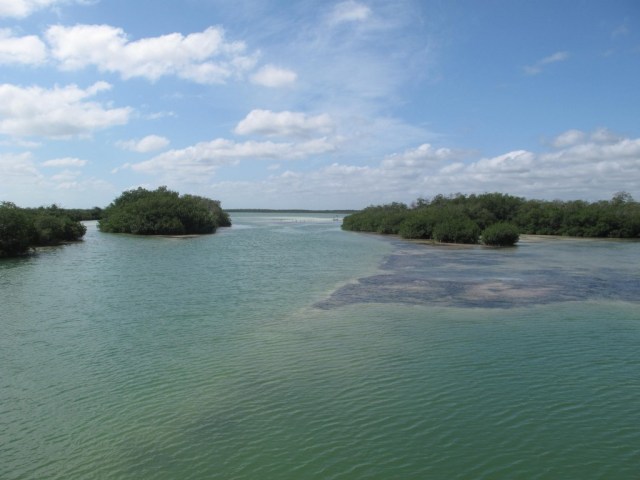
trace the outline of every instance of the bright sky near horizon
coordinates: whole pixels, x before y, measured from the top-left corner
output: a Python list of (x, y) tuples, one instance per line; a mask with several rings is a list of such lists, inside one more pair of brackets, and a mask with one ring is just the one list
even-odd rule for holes
[(125, 189), (160, 186), (222, 200), (222, 208), (357, 208), (394, 201), (408, 202), (437, 194), (499, 192), (531, 198), (601, 200), (623, 190), (640, 200), (640, 3), (636, 0), (286, 0), (0, 0), (0, 199), (26, 207), (55, 203), (67, 208), (105, 206)]

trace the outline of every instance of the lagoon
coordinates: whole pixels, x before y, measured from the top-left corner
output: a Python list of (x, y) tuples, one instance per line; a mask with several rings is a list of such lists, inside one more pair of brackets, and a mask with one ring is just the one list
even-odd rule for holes
[(0, 479), (143, 479), (274, 478), (281, 479), (428, 478), (441, 479), (536, 478), (625, 479), (637, 476), (640, 449), (640, 242), (524, 237), (516, 248), (430, 246), (386, 237), (342, 231), (331, 214), (232, 214), (233, 227), (196, 238), (150, 238), (100, 233), (90, 221), (85, 242), (41, 250), (36, 256), (0, 261)]

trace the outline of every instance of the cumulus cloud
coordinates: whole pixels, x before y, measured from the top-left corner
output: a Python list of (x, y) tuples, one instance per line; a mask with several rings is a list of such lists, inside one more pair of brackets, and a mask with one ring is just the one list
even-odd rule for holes
[(86, 0), (5, 0), (0, 0), (0, 17), (24, 18), (37, 11), (42, 9), (49, 8), (64, 4), (77, 3), (79, 4), (86, 3)]
[(254, 67), (256, 60), (256, 55), (246, 55), (246, 45), (242, 42), (230, 42), (225, 39), (224, 29), (217, 27), (210, 27), (203, 31), (186, 35), (175, 33), (131, 41), (122, 29), (107, 25), (78, 25), (71, 27), (56, 25), (47, 30), (45, 36), (51, 47), (51, 54), (63, 70), (75, 70), (93, 66), (104, 72), (116, 73), (125, 79), (140, 77), (153, 81), (167, 75), (173, 75), (202, 84), (222, 83), (234, 75), (239, 75)]
[(615, 143), (623, 139), (618, 135), (606, 128), (600, 128), (591, 133), (590, 138), (593, 142), (600, 143)]
[(13, 35), (12, 31), (8, 29), (0, 29), (0, 65), (17, 64), (26, 64), (31, 65), (44, 63), (47, 58), (47, 52), (46, 45), (37, 36), (31, 35), (19, 37)]
[(0, 185), (7, 183), (7, 184), (16, 182), (16, 177), (27, 177), (35, 179), (42, 177), (33, 160), (31, 152), (26, 152), (19, 154), (6, 153), (0, 154)]
[(392, 169), (408, 167), (413, 168), (420, 168), (429, 166), (447, 160), (451, 160), (461, 155), (463, 152), (458, 152), (448, 148), (434, 148), (429, 144), (423, 144), (416, 148), (407, 150), (402, 153), (398, 153), (387, 156), (382, 163), (383, 167)]
[(238, 143), (225, 139), (218, 139), (208, 142), (202, 142), (186, 148), (173, 150), (158, 155), (149, 160), (131, 165), (130, 168), (136, 171), (185, 179), (192, 182), (205, 181), (212, 176), (220, 166), (238, 164), (241, 160), (254, 159), (261, 160), (265, 159), (274, 160), (295, 160), (333, 151), (336, 147), (324, 137), (299, 143), (277, 142), (260, 142), (250, 141), (242, 143)]
[(553, 140), (552, 145), (557, 148), (562, 148), (574, 145), (584, 140), (586, 136), (584, 132), (575, 129), (571, 129), (559, 135)]
[(63, 157), (65, 158), (60, 158), (48, 160), (40, 164), (45, 167), (54, 167), (58, 168), (61, 167), (65, 168), (72, 167), (83, 167), (88, 163), (87, 160), (71, 157)]
[[(81, 172), (77, 171), (69, 170), (65, 170), (61, 172), (52, 176), (51, 180), (59, 185), (56, 186), (59, 188), (69, 188), (67, 187), (74, 184), (81, 175)], [(60, 185), (64, 185), (63, 187)]]
[(332, 119), (328, 114), (323, 114), (315, 116), (310, 116), (303, 113), (286, 111), (278, 112), (257, 109), (252, 111), (235, 127), (234, 132), (241, 135), (246, 135), (257, 134), (269, 136), (279, 136), (306, 137), (318, 135), (325, 135), (329, 133), (333, 130), (334, 126)]
[(89, 134), (96, 130), (127, 123), (132, 113), (132, 109), (128, 107), (120, 108), (111, 108), (89, 99), (112, 87), (106, 82), (98, 82), (84, 90), (76, 85), (47, 89), (39, 87), (22, 87), (10, 84), (0, 84), (0, 133), (15, 136), (40, 136), (58, 138)]
[[(53, 177), (49, 180), (53, 188), (57, 191), (66, 191), (71, 198), (76, 202), (81, 201), (86, 197), (86, 193), (90, 192), (95, 195), (96, 193), (113, 195), (117, 190), (114, 186), (104, 180), (92, 177), (87, 178), (80, 175), (80, 172), (67, 171)], [(58, 192), (55, 197), (59, 197)]]
[(123, 149), (141, 153), (146, 153), (163, 149), (169, 145), (170, 141), (166, 137), (155, 135), (148, 135), (143, 138), (117, 142), (118, 146)]
[(273, 88), (289, 86), (295, 83), (297, 79), (297, 75), (294, 71), (271, 65), (266, 65), (251, 76), (252, 83), (263, 86)]
[(333, 8), (329, 17), (329, 22), (332, 24), (338, 24), (348, 22), (356, 22), (363, 21), (370, 17), (372, 13), (371, 9), (368, 6), (353, 0), (349, 0), (336, 4)]
[(616, 143), (622, 140), (623, 138), (610, 130), (605, 128), (600, 128), (590, 133), (575, 129), (568, 130), (554, 138), (551, 144), (557, 148), (565, 148), (580, 144), (589, 144), (589, 142), (597, 144), (607, 144)]
[(543, 68), (548, 65), (554, 63), (565, 61), (569, 58), (569, 53), (565, 51), (559, 51), (540, 60), (535, 63), (535, 64), (524, 67), (524, 70), (527, 75), (536, 75), (542, 72)]
[(424, 146), (386, 157), (376, 167), (335, 163), (312, 171), (287, 171), (258, 182), (219, 182), (211, 187), (228, 203), (237, 197), (238, 190), (248, 195), (247, 204), (258, 202), (271, 204), (279, 208), (294, 204), (306, 208), (361, 208), (367, 205), (398, 201), (410, 202), (419, 197), (430, 197), (440, 193), (477, 193), (498, 191), (528, 198), (553, 199), (582, 199), (591, 200), (608, 199), (617, 191), (627, 191), (635, 197), (640, 196), (640, 138), (619, 138), (613, 142), (599, 143), (594, 140), (594, 134), (585, 134), (580, 142), (561, 148), (538, 152), (518, 150), (465, 162), (453, 150), (439, 159), (412, 161), (414, 157), (429, 159), (440, 149)]

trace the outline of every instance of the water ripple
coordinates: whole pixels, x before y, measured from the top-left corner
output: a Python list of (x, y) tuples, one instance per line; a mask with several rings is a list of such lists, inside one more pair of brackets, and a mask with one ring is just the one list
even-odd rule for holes
[[(617, 261), (627, 264), (618, 273), (627, 284), (618, 296), (610, 295), (612, 271), (599, 267), (617, 264), (606, 254), (603, 261), (565, 251), (551, 255), (538, 244), (509, 252), (481, 249), (415, 249), (404, 244), (388, 256), (390, 244), (345, 233), (319, 222), (275, 224), (255, 221), (247, 228), (183, 242), (101, 235), (96, 232), (76, 248), (52, 250), (12, 268), (0, 269), (0, 301), (6, 310), (0, 347), (0, 479), (75, 479), (410, 478), (483, 479), (504, 478), (634, 478), (640, 453), (639, 414), (640, 329), (637, 311), (634, 254), (623, 246)], [(542, 289), (566, 284), (577, 290), (562, 287), (552, 303), (536, 297)]]

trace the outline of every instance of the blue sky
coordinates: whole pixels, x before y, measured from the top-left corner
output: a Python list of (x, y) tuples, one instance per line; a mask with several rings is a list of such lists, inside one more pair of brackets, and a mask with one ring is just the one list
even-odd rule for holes
[(640, 4), (635, 0), (476, 1), (412, 0), (283, 1), (267, 0), (179, 0), (162, 2), (142, 0), (0, 0), (0, 199), (28, 207), (56, 203), (65, 207), (105, 206), (125, 189), (165, 185), (174, 190), (220, 199), (225, 208), (357, 208), (394, 201), (408, 202), (437, 194), (499, 192), (539, 199), (608, 199), (621, 190), (640, 200)]

